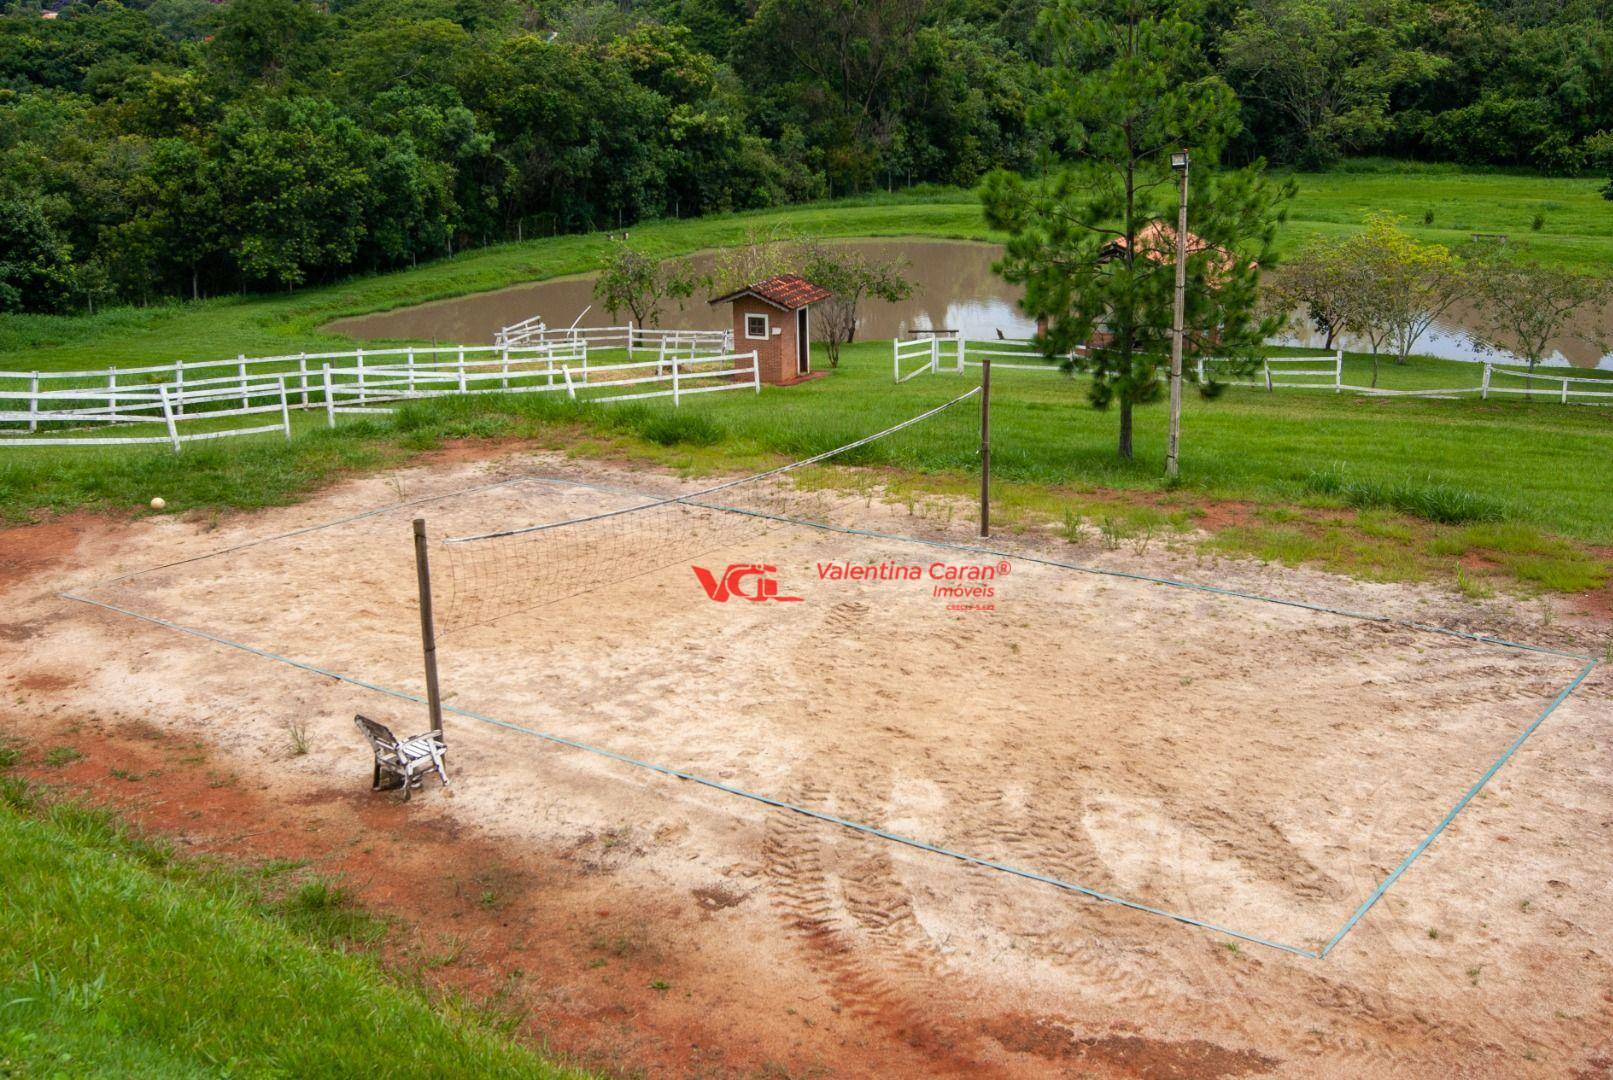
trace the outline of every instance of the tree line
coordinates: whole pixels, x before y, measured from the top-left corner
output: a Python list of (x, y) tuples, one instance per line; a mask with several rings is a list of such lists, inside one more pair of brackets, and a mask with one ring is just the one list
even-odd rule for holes
[[(1036, 26), (1059, 4), (1014, 0), (431, 0), (0, 0), (0, 311), (71, 311), (107, 303), (287, 288), (449, 255), (468, 245), (928, 183), (975, 185), (994, 168), (1041, 176), (1068, 156), (1068, 139), (1049, 139), (1038, 117), (1068, 65), (1087, 71), (1097, 60), (1056, 46)], [(1172, 76), (1213, 85), (1231, 110), (1220, 157), (1237, 165), (1263, 158), (1307, 167), (1366, 152), (1571, 171), (1613, 161), (1613, 45), (1603, 0), (1217, 0), (1177, 12), (1189, 39)]]

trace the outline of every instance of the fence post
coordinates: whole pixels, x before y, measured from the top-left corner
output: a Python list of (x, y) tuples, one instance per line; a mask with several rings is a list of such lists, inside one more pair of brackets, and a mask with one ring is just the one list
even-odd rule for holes
[(562, 365), (562, 373), (565, 387), (566, 387), (568, 398), (575, 400), (575, 387), (571, 375), (569, 365)]
[(1342, 381), (1343, 349), (1338, 349), (1335, 355), (1335, 393), (1342, 393)]
[[(501, 389), (507, 390), (509, 387), (509, 362), (507, 354), (502, 358), (501, 365)], [(549, 366), (550, 376), (549, 382), (552, 384), (552, 353), (551, 353)]]
[(899, 365), (900, 357), (900, 338), (893, 338), (893, 382), (900, 382), (900, 369)]
[(675, 356), (671, 363), (672, 393), (675, 407), (679, 405), (679, 369), (680, 365)]
[(244, 354), (238, 354), (238, 374), (241, 387), (241, 406), (244, 410), (250, 407), (250, 397), (248, 393), (246, 367)]
[(957, 371), (958, 374), (964, 374), (966, 370), (966, 340), (961, 331), (956, 339)]
[(159, 385), (159, 393), (164, 419), (175, 454), (181, 452), (181, 441), (178, 434), (167, 386)]
[(1491, 380), (1491, 363), (1487, 361), (1483, 365), (1483, 370), (1481, 386), (1481, 400), (1487, 400), (1488, 392)]
[(117, 388), (117, 368), (114, 366), (109, 369), (108, 380), (108, 397), (109, 413), (112, 420), (116, 421), (118, 414), (118, 399), (115, 392)]
[(1569, 382), (1568, 378), (1564, 377), (1561, 382), (1562, 387), (1561, 404), (1567, 404), (1569, 400)]
[(413, 394), (414, 388), (414, 380), (416, 359), (413, 346), (407, 348), (406, 353), (406, 392)]
[(30, 413), (29, 426), (30, 432), (37, 432), (39, 406), (38, 395), (40, 391), (40, 375), (37, 371), (32, 373), (30, 384), (29, 415)]
[(176, 407), (179, 415), (184, 416), (184, 400), (185, 396), (184, 383), (184, 365), (182, 361), (175, 361), (175, 373), (174, 382), (178, 399)]
[[(467, 389), (466, 382), (465, 359), (463, 346), (461, 346), (458, 352), (457, 359), (457, 372), (458, 380), (457, 384), (459, 393), (464, 394)], [(505, 356), (507, 359), (507, 350)]]
[(334, 428), (336, 423), (335, 416), (335, 396), (330, 363), (326, 362), (323, 366), (323, 375), (328, 427)]
[(930, 339), (931, 351), (930, 371), (933, 375), (938, 371), (939, 353), (939, 338), (932, 335)]
[(761, 385), (759, 374), (759, 355), (757, 350), (753, 349), (750, 354), (752, 362), (752, 380), (754, 392), (759, 396)]
[(301, 393), (301, 407), (306, 409), (309, 404), (309, 388), (306, 353), (299, 353), (298, 365)]
[(586, 340), (578, 342), (576, 347), (580, 349), (582, 369), (582, 381), (585, 386), (589, 384), (588, 351), (588, 344)]
[(1263, 361), (1265, 385), (1268, 392), (1273, 392), (1273, 386), (1272, 375), (1269, 363), (1269, 360)]
[(282, 417), (285, 438), (289, 441), (291, 437), (291, 425), (287, 385), (287, 376), (279, 376)]

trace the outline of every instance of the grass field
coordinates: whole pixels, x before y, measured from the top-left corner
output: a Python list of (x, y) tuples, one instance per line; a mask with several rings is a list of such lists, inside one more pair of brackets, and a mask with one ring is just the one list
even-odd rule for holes
[[(361, 948), (384, 929), (326, 881), (299, 878), (289, 864), (252, 868), (175, 858), (166, 846), (134, 835), (109, 812), (46, 797), (39, 789), (11, 776), (0, 776), (0, 848), (6, 852), (7, 876), (0, 916), (0, 1076), (361, 1075), (385, 1067), (418, 1076), (580, 1077), (509, 1041), (472, 1008), (445, 1008), (382, 970)], [(15, 766), (19, 748), (0, 745), (0, 772)], [(52, 748), (45, 763), (66, 759), (66, 748)]]
[[(1602, 584), (1606, 560), (1586, 547), (1613, 545), (1613, 503), (1604, 492), (1610, 411), (1521, 400), (1417, 401), (1236, 389), (1212, 404), (1190, 397), (1185, 425), (1184, 485), (1161, 488), (1163, 414), (1151, 406), (1140, 413), (1137, 461), (1124, 465), (1113, 453), (1114, 418), (1088, 409), (1079, 379), (1002, 372), (994, 453), (1003, 513), (1030, 521), (1107, 520), (1117, 530), (1181, 527), (1210, 500), (1247, 500), (1251, 511), (1216, 532), (1218, 548), (1387, 578), (1498, 576), (1523, 587), (1574, 591)], [(860, 343), (833, 380), (761, 395), (716, 395), (672, 418), (669, 405), (587, 411), (533, 398), (414, 404), (390, 420), (349, 422), (333, 433), (305, 415), (290, 446), (275, 437), (193, 447), (177, 458), (166, 450), (10, 450), (0, 460), (0, 518), (18, 522), (42, 510), (133, 508), (160, 492), (173, 510), (250, 508), (286, 502), (346, 471), (383, 468), (450, 438), (521, 436), (586, 453), (625, 454), (693, 470), (744, 469), (827, 448), (921, 410), (961, 385), (955, 375), (890, 385), (888, 344)], [(57, 370), (352, 346), (318, 328), (335, 318), (593, 269), (609, 240), (589, 234), (497, 246), (413, 270), (285, 295), (220, 299), (194, 305), (116, 310), (88, 318), (0, 317), (0, 369)], [(1474, 231), (1528, 234), (1539, 257), (1588, 269), (1613, 269), (1613, 204), (1599, 198), (1596, 182), (1367, 162), (1326, 174), (1303, 174), (1281, 243), (1348, 228), (1370, 209), (1396, 209), (1416, 233), (1454, 243)], [(941, 189), (768, 212), (634, 226), (634, 243), (664, 256), (729, 244), (778, 223), (827, 236), (917, 235), (990, 239), (972, 193)], [(968, 446), (934, 446), (912, 456), (890, 483), (941, 492), (964, 488), (973, 462)], [(1389, 388), (1473, 385), (1476, 366), (1416, 357), (1404, 367), (1384, 363), (1380, 385)], [(1368, 359), (1350, 356), (1346, 381), (1367, 382)]]
[[(1005, 527), (1049, 522), (1100, 527), (1122, 539), (1138, 532), (1185, 530), (1227, 501), (1250, 504), (1214, 529), (1213, 549), (1321, 565), (1387, 581), (1494, 574), (1508, 585), (1569, 592), (1601, 586), (1609, 574), (1605, 557), (1589, 549), (1613, 543), (1613, 509), (1603, 483), (1610, 416), (1602, 409), (1524, 401), (1367, 399), (1325, 392), (1232, 388), (1214, 402), (1187, 395), (1182, 485), (1162, 485), (1164, 408), (1154, 404), (1138, 411), (1137, 460), (1125, 464), (1114, 456), (1114, 416), (1087, 407), (1083, 381), (1055, 373), (1001, 371), (994, 381), (994, 495)], [(610, 406), (576, 404), (548, 395), (431, 400), (404, 405), (391, 417), (345, 419), (332, 431), (318, 415), (298, 415), (292, 442), (273, 436), (190, 446), (179, 456), (165, 449), (14, 450), (0, 460), (0, 513), (20, 521), (40, 509), (136, 509), (160, 493), (172, 512), (259, 507), (284, 503), (344, 472), (386, 467), (455, 439), (521, 438), (581, 455), (630, 457), (693, 473), (751, 470), (830, 449), (922, 411), (967, 389), (969, 380), (954, 374), (926, 375), (896, 386), (891, 382), (888, 342), (850, 346), (833, 377), (795, 387), (713, 395), (675, 411), (669, 400)], [(977, 476), (972, 415), (915, 430), (913, 436), (859, 458), (896, 495), (967, 494)], [(1386, 381), (1423, 378), (1441, 362), (1417, 361), (1407, 369), (1390, 368)], [(835, 473), (824, 482), (856, 486), (867, 478)]]

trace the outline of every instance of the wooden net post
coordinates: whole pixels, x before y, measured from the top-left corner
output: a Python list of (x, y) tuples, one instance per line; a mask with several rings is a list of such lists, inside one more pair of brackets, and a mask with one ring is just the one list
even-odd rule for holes
[(442, 709), (438, 677), (428, 551), (425, 520), (417, 517), (413, 522), (413, 531), (417, 568), (422, 641), (428, 706), (432, 730), (444, 743)]
[(979, 534), (981, 538), (989, 538), (989, 494), (990, 452), (989, 417), (991, 356), (982, 355), (981, 410), (980, 430), (981, 440), (980, 454), (981, 458), (980, 509)]

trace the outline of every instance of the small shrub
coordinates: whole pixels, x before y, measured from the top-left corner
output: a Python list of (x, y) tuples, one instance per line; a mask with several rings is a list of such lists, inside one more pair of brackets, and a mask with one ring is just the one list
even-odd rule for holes
[(709, 417), (700, 413), (680, 411), (653, 414), (638, 426), (638, 433), (648, 440), (664, 446), (686, 445), (699, 446), (712, 446), (722, 441), (726, 435), (724, 428)]
[(1537, 232), (1543, 229), (1545, 222), (1545, 217), (1543, 213), (1538, 212), (1533, 215), (1531, 222), (1531, 229)]
[(1348, 476), (1339, 466), (1310, 471), (1301, 483), (1307, 493), (1332, 497), (1358, 509), (1391, 509), (1440, 524), (1458, 524), (1499, 521), (1509, 516), (1505, 505), (1489, 497), (1441, 482), (1427, 481), (1419, 482), (1409, 477), (1389, 482), (1356, 479)]
[(286, 727), (290, 749), (293, 756), (302, 756), (308, 754), (310, 747), (306, 721), (302, 719), (287, 720)]
[(44, 756), (44, 762), (47, 766), (60, 768), (81, 760), (84, 756), (81, 752), (70, 746), (58, 746), (50, 749)]
[(1424, 210), (1423, 217), (1423, 222), (1425, 226), (1433, 226), (1435, 218), (1435, 211), (1431, 207)]

